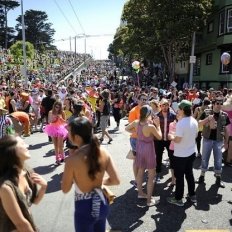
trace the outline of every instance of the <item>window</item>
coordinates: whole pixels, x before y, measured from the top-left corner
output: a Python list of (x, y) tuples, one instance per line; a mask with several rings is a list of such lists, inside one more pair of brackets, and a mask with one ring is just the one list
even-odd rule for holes
[(207, 33), (208, 31), (208, 33), (213, 32), (213, 25), (214, 27), (213, 21), (212, 21), (208, 23)]
[(226, 65), (225, 65), (221, 63), (221, 73), (229, 73), (229, 69), (227, 68), (230, 66)]
[(224, 11), (220, 13), (219, 22), (219, 35), (223, 35), (225, 32), (225, 11)]
[(185, 62), (183, 61), (179, 62), (181, 63), (181, 68), (185, 68)]
[(232, 9), (230, 9), (228, 10), (227, 21), (227, 32), (232, 32)]
[(212, 53), (208, 53), (210, 54), (206, 54), (206, 65), (212, 65)]
[(196, 62), (193, 67), (193, 75), (196, 76), (200, 76), (201, 61), (200, 57), (196, 57)]

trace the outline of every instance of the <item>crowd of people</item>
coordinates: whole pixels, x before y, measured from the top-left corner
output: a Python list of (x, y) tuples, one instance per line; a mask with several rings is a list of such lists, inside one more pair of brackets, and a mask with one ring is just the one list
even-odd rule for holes
[[(29, 201), (24, 204), (26, 210), (29, 206), (28, 202), (37, 203), (41, 200), (46, 190), (46, 181), (40, 176), (24, 167), (24, 161), (29, 158), (28, 151), (20, 136), (28, 136), (35, 132), (45, 132), (54, 146), (55, 165), (61, 165), (65, 160), (65, 165), (61, 188), (64, 193), (69, 192), (73, 183), (75, 187), (75, 225), (76, 231), (105, 231), (105, 223), (109, 208), (106, 196), (102, 190), (102, 185), (116, 185), (120, 183), (118, 175), (110, 154), (100, 146), (106, 136), (108, 144), (114, 143), (111, 134), (107, 131), (112, 115), (116, 123), (116, 131), (120, 129), (120, 122), (123, 117), (128, 117), (128, 124), (125, 129), (130, 133), (130, 143), (133, 154), (133, 167), (134, 179), (131, 183), (138, 188), (138, 198), (145, 199), (148, 207), (156, 205), (158, 201), (153, 198), (155, 184), (159, 183), (162, 173), (163, 153), (165, 149), (168, 155), (171, 179), (170, 185), (175, 186), (175, 195), (168, 198), (167, 202), (183, 207), (184, 181), (185, 176), (188, 186), (188, 198), (194, 203), (198, 200), (195, 191), (195, 182), (202, 184), (205, 180), (205, 174), (208, 168), (209, 160), (212, 150), (214, 157), (214, 168), (217, 187), (226, 187), (221, 178), (222, 170), (222, 160), (227, 166), (232, 166), (232, 89), (215, 90), (211, 89), (204, 91), (194, 88), (178, 90), (175, 86), (170, 86), (166, 89), (159, 89), (153, 86), (141, 86), (131, 77), (123, 78), (115, 71), (116, 67), (110, 62), (98, 62), (90, 61), (79, 73), (64, 80), (56, 79), (55, 83), (34, 78), (26, 89), (19, 81), (15, 81), (15, 89), (9, 86), (1, 90), (0, 109), (0, 146), (1, 150), (0, 159), (0, 175), (1, 183), (0, 192), (0, 220), (8, 221), (5, 226), (18, 231), (36, 231), (34, 224), (31, 219), (25, 215), (20, 205), (16, 203), (17, 194), (14, 189), (20, 189), (25, 195), (37, 185), (41, 185), (35, 198), (29, 196)], [(201, 173), (196, 182), (193, 175), (193, 162), (197, 156), (201, 161)], [(145, 193), (142, 186), (145, 173), (147, 177), (147, 189)], [(13, 215), (8, 212), (10, 206), (16, 209)], [(5, 159), (6, 154), (10, 152), (11, 160)], [(34, 184), (28, 183), (27, 174)], [(104, 180), (105, 171), (110, 176)], [(67, 147), (69, 151), (67, 156), (64, 151)], [(19, 136), (14, 137), (15, 131)], [(1, 216), (4, 211), (4, 217)]]

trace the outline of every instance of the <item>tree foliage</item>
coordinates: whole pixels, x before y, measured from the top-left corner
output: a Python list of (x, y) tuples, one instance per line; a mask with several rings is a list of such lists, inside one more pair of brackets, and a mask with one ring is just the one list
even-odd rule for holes
[(188, 54), (189, 56), (189, 49), (193, 32), (200, 30), (203, 23), (208, 17), (212, 9), (212, 0), (142, 0), (144, 1), (136, 0), (130, 0), (125, 4), (122, 16), (122, 20), (125, 22), (123, 28), (119, 28), (115, 35), (111, 50), (116, 52), (121, 51), (125, 55), (130, 54), (133, 58), (134, 54), (139, 54), (140, 58), (145, 58), (156, 61), (164, 61), (167, 67), (170, 77), (173, 78), (175, 70), (174, 71), (175, 64), (178, 59), (183, 59), (183, 55)]
[[(46, 13), (47, 12), (33, 10), (29, 10), (25, 12), (24, 20), (25, 22), (25, 32), (26, 40), (32, 43), (36, 49), (41, 49), (44, 45), (49, 46), (50, 46), (53, 41), (53, 36), (55, 32), (56, 31), (52, 28), (52, 24), (48, 22), (48, 17)], [(17, 39), (21, 39), (22, 37), (22, 29), (21, 16), (19, 16), (16, 20), (18, 23), (15, 28), (18, 33), (17, 38)]]
[[(10, 51), (13, 56), (14, 56), (15, 62), (16, 63), (21, 63), (23, 59), (23, 46), (22, 41), (18, 41), (10, 47)], [(33, 59), (34, 57), (34, 53), (35, 53), (33, 44), (29, 43), (31, 42), (26, 42), (26, 55), (28, 59)]]
[(9, 11), (14, 9), (19, 6), (19, 2), (14, 0), (0, 0), (0, 45), (3, 47), (7, 48), (9, 43), (11, 44), (14, 38), (14, 28), (10, 27), (8, 27), (8, 18), (7, 16)]

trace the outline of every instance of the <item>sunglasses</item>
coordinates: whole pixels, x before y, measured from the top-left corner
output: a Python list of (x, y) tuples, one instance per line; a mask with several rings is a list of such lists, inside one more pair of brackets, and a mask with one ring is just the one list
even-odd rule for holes
[(148, 100), (143, 98), (140, 100), (144, 102)]
[(219, 105), (223, 105), (223, 102), (217, 102), (214, 104)]

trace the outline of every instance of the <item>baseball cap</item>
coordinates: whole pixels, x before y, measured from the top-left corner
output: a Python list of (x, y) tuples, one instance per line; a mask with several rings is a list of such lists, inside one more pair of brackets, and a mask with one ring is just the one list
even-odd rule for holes
[(192, 103), (190, 101), (186, 100), (182, 100), (178, 105), (179, 108), (182, 109), (187, 108), (191, 108), (192, 107)]

